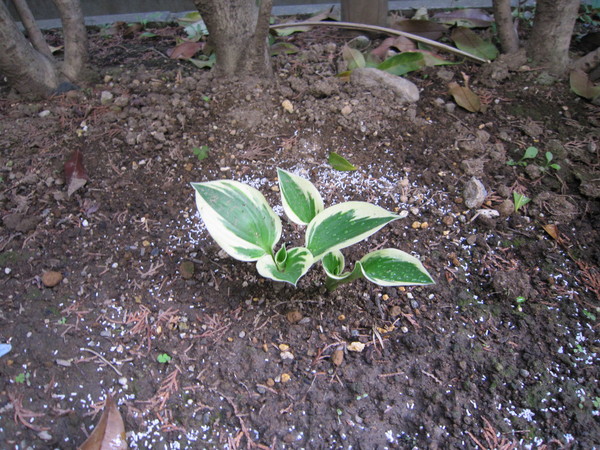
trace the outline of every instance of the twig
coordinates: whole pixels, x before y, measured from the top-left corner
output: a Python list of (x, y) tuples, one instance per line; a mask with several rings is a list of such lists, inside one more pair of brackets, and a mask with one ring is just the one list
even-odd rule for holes
[(123, 375), (116, 367), (100, 354), (97, 352), (91, 349), (85, 348), (81, 348), (82, 351), (86, 351), (91, 353), (98, 357), (100, 359), (105, 363), (111, 367), (119, 376), (123, 376)]
[(378, 26), (345, 22), (318, 22), (306, 21), (304, 22), (299, 22), (271, 25), (270, 28), (275, 29), (306, 26), (331, 26), (341, 28), (357, 30), (378, 32), (391, 35), (401, 36), (442, 49), (455, 54), (466, 57), (481, 63), (489, 63), (490, 61), (481, 58), (453, 47), (413, 34), (393, 29)]
[(41, 413), (37, 413), (29, 410), (23, 407), (22, 403), (23, 395), (21, 394), (11, 393), (9, 390), (8, 395), (9, 399), (12, 404), (14, 408), (14, 419), (15, 423), (20, 423), (26, 427), (35, 431), (46, 431), (50, 428), (36, 426), (27, 421), (27, 419), (38, 417), (42, 417), (46, 414)]

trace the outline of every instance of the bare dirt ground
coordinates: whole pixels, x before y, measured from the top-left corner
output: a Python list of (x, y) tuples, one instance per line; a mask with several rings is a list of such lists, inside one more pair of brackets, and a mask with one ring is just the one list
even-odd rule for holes
[[(209, 72), (163, 57), (179, 31), (166, 27), (153, 39), (106, 37), (92, 31), (92, 60), (102, 73), (98, 84), (41, 102), (20, 101), (4, 88), (0, 108), (0, 342), (12, 344), (12, 350), (0, 359), (0, 448), (76, 448), (96, 424), (107, 393), (115, 394), (133, 448), (590, 448), (600, 444), (599, 329), (600, 302), (599, 108), (573, 95), (565, 82), (546, 84), (542, 69), (522, 65), (496, 84), (475, 64), (427, 68), (406, 76), (420, 89), (420, 101), (404, 105), (386, 88), (367, 89), (337, 79), (343, 45), (355, 35), (325, 28), (287, 38), (302, 49), (298, 54), (274, 57), (275, 80), (268, 85), (219, 84)], [(350, 262), (377, 246), (394, 246), (420, 257), (437, 284), (418, 288), (382, 288), (361, 280), (327, 293), (320, 269), (314, 268), (295, 288), (260, 279), (253, 265), (232, 260), (221, 252), (197, 216), (190, 182), (229, 178), (247, 182), (260, 189), (274, 207), (281, 204), (276, 187), (277, 166), (305, 176), (316, 185), (329, 205), (348, 199), (370, 201), (392, 211), (410, 212), (346, 254)], [(471, 86), (488, 107), (484, 113), (470, 113), (455, 106), (447, 88), (451, 80), (462, 83), (461, 71), (471, 77)], [(62, 166), (74, 150), (81, 150), (90, 181), (68, 197)], [(468, 208), (468, 182), (475, 176), (487, 190), (482, 205)], [(329, 152), (337, 152), (359, 167), (355, 172), (338, 172), (327, 164)], [(509, 166), (531, 145), (540, 149), (540, 157), (524, 166)], [(513, 192), (524, 194), (532, 201), (514, 212)], [(542, 167), (548, 150), (561, 170)], [(200, 160), (193, 149), (208, 146), (208, 158)], [(285, 227), (292, 242), (302, 235), (289, 224)], [(365, 343), (363, 352), (350, 351), (353, 341)], [(291, 114), (281, 106), (286, 99), (295, 107)]]

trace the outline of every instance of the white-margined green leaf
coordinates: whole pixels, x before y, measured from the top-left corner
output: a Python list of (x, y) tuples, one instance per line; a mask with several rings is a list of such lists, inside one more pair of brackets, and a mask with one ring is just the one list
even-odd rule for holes
[(335, 250), (326, 254), (322, 260), (322, 264), (327, 276), (331, 278), (338, 279), (343, 276), (343, 272), (345, 265), (345, 259), (343, 255), (339, 250)]
[(324, 209), (323, 199), (315, 187), (310, 181), (282, 169), (277, 169), (283, 207), (286, 214), (291, 221), (299, 225), (306, 225), (319, 213)]
[(306, 246), (311, 252), (316, 260), (321, 259), (327, 253), (347, 247), (363, 240), (376, 232), (388, 223), (400, 217), (389, 212), (378, 206), (365, 202), (352, 201), (335, 205), (326, 209), (320, 213), (310, 222), (306, 232)]
[(287, 282), (295, 286), (300, 278), (309, 270), (313, 263), (313, 259), (312, 255), (308, 249), (301, 247), (298, 247), (287, 250), (287, 256), (285, 262), (285, 267), (279, 268), (271, 256), (272, 255), (265, 255), (259, 259), (256, 264), (258, 272), (263, 277), (279, 281)]
[(435, 283), (428, 272), (417, 258), (407, 253), (397, 249), (387, 248), (388, 249), (377, 250), (366, 255), (356, 264), (361, 266), (364, 277), (372, 282), (382, 286), (426, 285)]
[(191, 183), (196, 193), (196, 202), (200, 215), (213, 239), (233, 258), (243, 261), (255, 261), (265, 255), (271, 257), (273, 248), (281, 235), (281, 221), (269, 206), (265, 198), (257, 189), (242, 183), (230, 180), (219, 180), (200, 183)]

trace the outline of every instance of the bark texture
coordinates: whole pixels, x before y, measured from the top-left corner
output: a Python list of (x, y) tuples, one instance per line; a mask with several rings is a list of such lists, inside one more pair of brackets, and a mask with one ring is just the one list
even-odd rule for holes
[(193, 0), (206, 24), (210, 37), (210, 41), (216, 50), (217, 60), (215, 69), (218, 74), (225, 77), (234, 76), (245, 77), (254, 75), (261, 76), (272, 76), (272, 70), (269, 58), (267, 43), (267, 38), (269, 30), (269, 21), (272, 4), (272, 0), (230, 0), (226, 1), (214, 0)]
[(515, 54), (519, 49), (519, 40), (512, 17), (511, 4), (510, 0), (493, 0), (493, 5), (494, 17), (497, 25), (499, 37), (503, 53), (508, 54)]
[(62, 75), (72, 82), (75, 83), (82, 80), (88, 67), (88, 54), (87, 33), (85, 27), (84, 17), (79, 0), (53, 0), (60, 14), (64, 34), (65, 52), (64, 62), (61, 68)]
[(12, 19), (4, 2), (0, 1), (0, 71), (7, 79), (9, 84), (22, 94), (37, 96), (45, 96), (57, 88), (59, 81), (57, 69), (53, 61), (35, 49), (24, 36)]
[(51, 54), (48, 46), (35, 22), (26, 2), (22, 0), (15, 0), (15, 4), (30, 38), (32, 44), (26, 39), (12, 19), (4, 2), (0, 1), (0, 72), (6, 76), (10, 85), (23, 95), (41, 97), (47, 96), (56, 91), (62, 81), (69, 81), (75, 84), (89, 75), (88, 62), (87, 34), (84, 23), (84, 19), (79, 0), (53, 0), (61, 16), (65, 45), (65, 55), (64, 60), (60, 65), (56, 62)]
[(543, 65), (549, 72), (559, 76), (564, 75), (569, 65), (569, 46), (580, 3), (580, 0), (538, 0), (532, 33), (527, 48), (527, 54), (536, 64)]
[(13, 0), (13, 3), (18, 13), (22, 23), (27, 33), (29, 39), (35, 49), (49, 58), (52, 58), (52, 53), (40, 30), (30, 9), (27, 4), (26, 0)]

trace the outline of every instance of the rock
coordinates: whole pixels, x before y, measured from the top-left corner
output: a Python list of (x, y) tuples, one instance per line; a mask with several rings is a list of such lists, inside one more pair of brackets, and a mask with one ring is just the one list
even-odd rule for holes
[(397, 95), (395, 101), (409, 103), (413, 103), (419, 101), (419, 91), (417, 86), (413, 83), (405, 79), (374, 68), (361, 68), (353, 70), (349, 80), (354, 84), (369, 89), (375, 88), (388, 89)]
[(324, 79), (316, 82), (310, 86), (310, 93), (314, 96), (319, 98), (326, 97), (330, 97), (338, 92), (338, 86), (336, 80)]
[(347, 116), (351, 114), (352, 112), (352, 107), (349, 105), (345, 105), (340, 111), (343, 116)]
[(361, 342), (357, 341), (353, 341), (355, 342), (351, 342), (347, 347), (348, 350), (350, 351), (357, 352), (361, 352), (364, 350), (365, 346), (365, 344)]
[(300, 322), (303, 318), (303, 316), (301, 312), (297, 310), (294, 310), (287, 312), (286, 317), (289, 322), (293, 324)]
[(52, 435), (47, 431), (45, 430), (43, 430), (38, 433), (38, 437), (42, 440), (47, 441), (49, 441), (53, 439)]
[(338, 349), (333, 352), (333, 353), (331, 358), (334, 365), (339, 367), (342, 363), (343, 361), (344, 353), (342, 349)]
[(532, 164), (530, 164), (525, 167), (525, 171), (529, 177), (533, 180), (535, 180), (539, 178), (543, 175), (543, 173), (541, 169), (538, 165)]
[(470, 209), (476, 208), (480, 207), (483, 203), (488, 194), (482, 182), (473, 176), (466, 184), (464, 189), (463, 196), (466, 206)]
[(436, 76), (444, 81), (448, 82), (452, 80), (454, 77), (454, 73), (448, 69), (442, 68), (436, 72)]
[(113, 98), (114, 97), (112, 93), (108, 91), (102, 91), (100, 97), (100, 102), (102, 105), (106, 105), (112, 102)]
[(195, 267), (193, 262), (191, 261), (184, 261), (180, 264), (179, 268), (180, 272), (182, 278), (186, 280), (191, 279), (193, 276), (195, 271)]
[(484, 166), (485, 160), (482, 158), (478, 158), (474, 159), (466, 159), (461, 162), (461, 167), (466, 174), (471, 176), (475, 176), (475, 177), (484, 175)]
[(56, 271), (47, 271), (43, 273), (42, 278), (42, 282), (45, 286), (50, 288), (54, 287), (60, 283), (62, 281), (63, 277), (61, 273)]
[(514, 204), (512, 200), (508, 199), (505, 199), (501, 204), (497, 206), (497, 210), (500, 214), (501, 217), (507, 217), (511, 215), (514, 211)]

